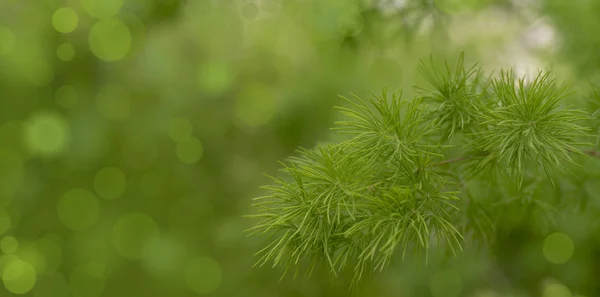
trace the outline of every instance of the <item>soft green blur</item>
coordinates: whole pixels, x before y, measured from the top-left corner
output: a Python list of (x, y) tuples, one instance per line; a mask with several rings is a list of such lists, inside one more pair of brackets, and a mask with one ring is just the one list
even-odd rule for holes
[[(386, 87), (391, 91), (405, 89), (404, 96), (413, 96), (412, 86), (424, 83), (415, 70), (419, 60), (433, 55), (439, 61), (466, 52), (469, 62), (481, 61), (487, 68), (512, 67), (521, 72), (552, 64), (565, 72), (563, 79), (598, 71), (598, 5), (593, 1), (550, 1), (544, 6), (528, 1), (475, 0), (212, 0), (0, 0), (0, 278), (0, 296), (64, 297), (197, 296), (317, 297), (322, 296), (388, 296), (481, 297), (506, 296), (489, 289), (488, 282), (501, 282), (513, 296), (524, 296), (524, 288), (538, 288), (542, 297), (564, 297), (597, 289), (590, 277), (599, 266), (584, 260), (591, 251), (582, 252), (576, 235), (557, 232), (520, 246), (518, 252), (497, 251), (505, 257), (524, 259), (513, 271), (536, 276), (516, 278), (524, 283), (509, 284), (504, 275), (495, 274), (487, 253), (470, 251), (454, 259), (424, 265), (408, 259), (366, 279), (357, 292), (351, 293), (343, 276), (336, 280), (323, 269), (310, 276), (280, 278), (280, 272), (267, 267), (253, 268), (255, 252), (265, 245), (265, 238), (247, 237), (244, 231), (253, 223), (241, 217), (252, 212), (251, 199), (262, 194), (259, 186), (269, 181), (263, 174), (276, 174), (277, 161), (292, 154), (298, 146), (311, 147), (330, 138), (329, 126), (338, 116), (332, 107), (343, 103), (337, 95), (363, 94)], [(564, 35), (565, 48), (541, 29)], [(567, 263), (566, 269), (551, 265)], [(554, 19), (556, 27), (548, 29)]]

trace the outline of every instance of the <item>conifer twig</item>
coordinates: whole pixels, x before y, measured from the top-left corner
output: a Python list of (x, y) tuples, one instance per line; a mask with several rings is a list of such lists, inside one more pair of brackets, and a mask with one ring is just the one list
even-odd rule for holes
[(475, 158), (475, 156), (462, 156), (464, 157), (459, 157), (445, 160), (445, 161), (440, 162), (431, 164), (428, 166), (439, 166), (447, 164), (459, 162), (469, 160), (473, 158)]
[[(334, 145), (299, 150), (299, 156), (288, 158), (281, 168), (284, 178), (273, 178), (273, 185), (263, 187), (268, 193), (264, 196), (255, 198), (257, 214), (250, 216), (258, 220), (251, 232), (275, 237), (259, 253), (258, 267), (270, 262), (283, 269), (284, 274), (306, 262), (309, 274), (317, 263), (324, 263), (334, 275), (353, 265), (353, 285), (367, 272), (383, 270), (398, 254), (403, 259), (411, 253), (425, 255), (432, 246), (455, 254), (461, 250), (466, 236), (484, 239), (494, 236), (496, 218), (487, 212), (500, 200), (504, 208), (524, 216), (531, 216), (530, 206), (536, 208), (545, 224), (550, 221), (548, 213), (554, 208), (545, 197), (530, 189), (545, 181), (550, 183), (553, 169), (566, 169), (567, 164), (575, 163), (570, 154), (576, 153), (600, 158), (600, 151), (593, 149), (575, 150), (579, 137), (588, 136), (589, 129), (577, 123), (591, 119), (585, 111), (563, 108), (560, 102), (568, 92), (543, 71), (532, 82), (516, 78), (512, 72), (504, 70), (499, 78), (485, 79), (479, 67), (465, 68), (462, 55), (455, 71), (424, 67), (420, 69), (434, 89), (420, 89), (421, 95), (411, 99), (404, 99), (401, 92), (390, 95), (385, 90), (366, 99), (355, 96), (354, 100), (346, 99), (349, 107), (337, 107), (346, 119), (336, 122), (338, 131), (347, 138)], [(492, 193), (474, 187), (468, 191), (451, 191), (455, 184), (444, 170), (423, 170), (476, 159), (480, 161), (465, 165), (465, 171), (483, 174), (493, 186), (498, 174), (514, 176), (517, 184)], [(432, 157), (440, 157), (438, 148), (459, 135), (469, 141), (462, 156), (432, 162)], [(548, 180), (532, 173), (529, 167), (532, 163), (544, 170)], [(481, 182), (473, 179), (476, 174), (467, 174), (466, 181)]]
[[(488, 154), (482, 154), (480, 155), (475, 155), (477, 156), (470, 155), (459, 157), (449, 159), (436, 163), (429, 164), (427, 167), (435, 167), (444, 165), (454, 163), (470, 160), (475, 158), (480, 157), (487, 155)], [(599, 151), (591, 149), (582, 151), (585, 154), (594, 157), (600, 157), (600, 151)]]
[(459, 157), (449, 159), (436, 163), (434, 163), (427, 166), (429, 167), (434, 167), (441, 166), (447, 164), (470, 160), (475, 158), (480, 157), (487, 155), (487, 153), (483, 153), (479, 155), (470, 155)]
[(582, 151), (586, 154), (593, 157), (600, 157), (600, 152), (596, 150), (591, 149), (589, 150)]

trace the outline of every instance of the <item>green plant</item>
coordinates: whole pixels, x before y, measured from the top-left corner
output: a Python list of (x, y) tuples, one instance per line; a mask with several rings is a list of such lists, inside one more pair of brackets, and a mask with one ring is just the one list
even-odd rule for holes
[(432, 86), (418, 89), (419, 95), (411, 99), (403, 98), (401, 92), (390, 96), (385, 90), (380, 94), (373, 93), (367, 101), (361, 98), (347, 99), (347, 107), (337, 107), (346, 118), (336, 123), (336, 131), (347, 136), (341, 143), (319, 145), (312, 149), (300, 149), (297, 155), (282, 163), (282, 177), (272, 177), (273, 184), (265, 187), (268, 195), (254, 199), (259, 212), (249, 217), (260, 219), (251, 232), (270, 235), (273, 239), (259, 254), (258, 266), (271, 262), (286, 272), (309, 260), (309, 272), (319, 263), (326, 263), (334, 276), (352, 264), (355, 284), (365, 272), (384, 269), (396, 256), (400, 259), (421, 254), (426, 260), (431, 248), (453, 254), (459, 253), (465, 244), (493, 244), (498, 229), (510, 229), (527, 219), (543, 230), (553, 223), (553, 212), (562, 203), (554, 179), (557, 174), (574, 176), (573, 168), (577, 167), (576, 156), (596, 156), (595, 150), (590, 149), (591, 129), (585, 128), (593, 119), (587, 112), (567, 106), (568, 90), (552, 79), (549, 72), (540, 72), (532, 78), (518, 78), (510, 71), (502, 71), (496, 76), (485, 76), (478, 65), (466, 68), (462, 54), (455, 68), (440, 69), (422, 62), (420, 70)]

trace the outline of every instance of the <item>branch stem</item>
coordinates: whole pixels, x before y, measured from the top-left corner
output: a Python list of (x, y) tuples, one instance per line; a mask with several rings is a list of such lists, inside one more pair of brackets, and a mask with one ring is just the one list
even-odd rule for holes
[(590, 156), (595, 157), (600, 157), (600, 151), (595, 150), (591, 149), (589, 150), (585, 150), (582, 152)]
[[(484, 153), (484, 154), (473, 156), (465, 156), (448, 159), (437, 163), (433, 163), (428, 165), (427, 167), (434, 167), (441, 166), (447, 164), (455, 163), (464, 161), (483, 156), (484, 156), (488, 153)], [(586, 150), (582, 151), (583, 153), (592, 157), (600, 157), (600, 151), (595, 150), (591, 149)]]
[(459, 162), (468, 160), (478, 157), (476, 156), (462, 156), (464, 157), (459, 157), (445, 160), (441, 162), (435, 163), (428, 165), (428, 167), (434, 167), (441, 166), (447, 164)]

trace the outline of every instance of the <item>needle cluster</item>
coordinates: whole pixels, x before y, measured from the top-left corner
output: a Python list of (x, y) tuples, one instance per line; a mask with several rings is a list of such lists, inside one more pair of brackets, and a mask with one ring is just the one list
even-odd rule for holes
[[(502, 217), (491, 213), (492, 206), (499, 209), (528, 204), (546, 206), (534, 199), (532, 185), (544, 178), (532, 173), (541, 168), (548, 175), (572, 162), (571, 155), (580, 151), (581, 139), (590, 131), (579, 123), (591, 119), (584, 111), (563, 107), (567, 89), (558, 86), (548, 72), (541, 72), (531, 81), (516, 77), (509, 71), (501, 71), (498, 77), (485, 77), (477, 65), (466, 69), (462, 55), (455, 69), (443, 71), (423, 63), (420, 69), (432, 88), (418, 88), (419, 96), (407, 99), (399, 93), (389, 95), (385, 90), (380, 94), (371, 93), (369, 98), (345, 98), (346, 106), (337, 108), (345, 118), (333, 129), (346, 136), (342, 142), (308, 149), (299, 149), (297, 155), (281, 163), (281, 174), (271, 178), (272, 184), (264, 187), (266, 195), (255, 199), (256, 214), (249, 216), (259, 220), (250, 232), (269, 236), (270, 242), (258, 254), (258, 266), (270, 263), (286, 272), (308, 265), (308, 271), (321, 264), (328, 266), (332, 274), (337, 275), (346, 269), (352, 269), (355, 283), (367, 272), (384, 269), (395, 259), (401, 260), (408, 256), (426, 255), (431, 248), (459, 254), (468, 237), (476, 241), (491, 239)], [(473, 189), (484, 184), (494, 184), (501, 180), (516, 184), (512, 189), (493, 193), (502, 196), (493, 201)], [(464, 144), (459, 146), (451, 144), (460, 141)]]

